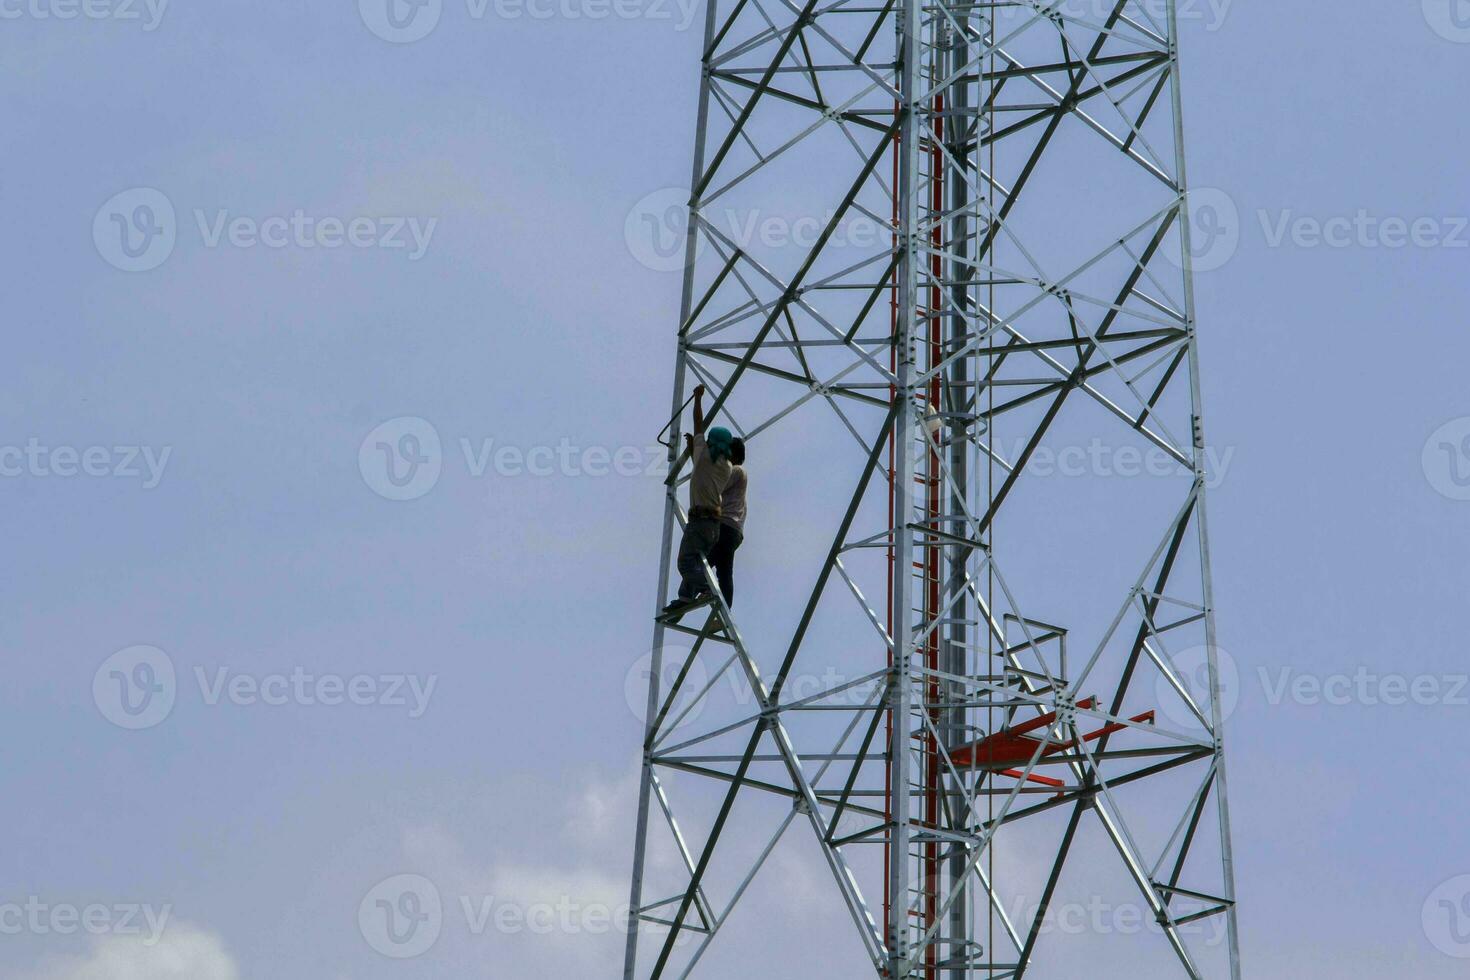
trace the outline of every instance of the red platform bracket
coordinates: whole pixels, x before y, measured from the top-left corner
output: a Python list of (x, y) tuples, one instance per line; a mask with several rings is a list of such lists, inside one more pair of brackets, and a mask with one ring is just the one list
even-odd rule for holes
[[(1028, 781), (1060, 790), (1066, 786), (1062, 780), (1021, 771), (1035, 759), (1037, 765), (1045, 764), (1050, 758), (1077, 748), (1081, 743), (1092, 742), (1129, 728), (1131, 724), (1152, 724), (1156, 713), (1151, 710), (1129, 719), (1129, 723), (1113, 722), (1075, 739), (1048, 742), (1031, 734), (1054, 725), (1059, 715), (1053, 711), (1016, 726), (1002, 730), (976, 742), (951, 750), (950, 758), (957, 771), (981, 771)], [(1076, 707), (1084, 710), (1093, 708), (1096, 702), (1093, 697), (1077, 702)]]

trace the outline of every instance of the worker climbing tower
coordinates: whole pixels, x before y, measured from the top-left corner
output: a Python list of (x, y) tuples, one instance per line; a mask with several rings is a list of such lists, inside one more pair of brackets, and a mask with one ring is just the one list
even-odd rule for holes
[(1175, 0), (708, 0), (673, 399), (667, 500), (655, 610), (668, 601), (689, 473), (678, 416), (693, 384), (709, 386), (712, 417), (749, 440), (750, 518), (738, 562), (739, 605), (714, 602), (654, 625), (625, 978), (816, 976), (940, 980), (1100, 976), (1239, 978), (1222, 725), (1227, 709), (1215, 639), (1204, 494), (1211, 481), (1202, 426)]

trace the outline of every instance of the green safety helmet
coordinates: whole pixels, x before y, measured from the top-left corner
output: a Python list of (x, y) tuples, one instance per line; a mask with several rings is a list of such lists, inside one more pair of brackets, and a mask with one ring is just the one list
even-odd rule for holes
[(711, 456), (714, 460), (729, 459), (731, 455), (734, 439), (733, 434), (725, 427), (712, 427), (706, 434), (706, 442)]

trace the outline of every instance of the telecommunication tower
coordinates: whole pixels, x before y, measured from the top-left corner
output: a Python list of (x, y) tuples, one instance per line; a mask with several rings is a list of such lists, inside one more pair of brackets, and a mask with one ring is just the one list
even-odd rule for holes
[[(677, 416), (693, 383), (708, 385), (718, 420), (748, 438), (752, 453), (748, 585), (735, 612), (721, 600), (655, 627), (624, 979), (787, 975), (756, 896), (778, 850), (819, 867), (829, 902), (810, 907), (813, 924), (840, 910), (840, 930), (805, 945), (827, 964), (820, 975), (936, 980), (1093, 976), (1240, 977), (1222, 725), (1226, 709), (1215, 637), (1205, 500), (1209, 479), (1200, 394), (1176, 0), (707, 0), (673, 405), (674, 414), (657, 605), (668, 600), (688, 474)], [(771, 242), (740, 235), (750, 217), (804, 218), (813, 233)]]

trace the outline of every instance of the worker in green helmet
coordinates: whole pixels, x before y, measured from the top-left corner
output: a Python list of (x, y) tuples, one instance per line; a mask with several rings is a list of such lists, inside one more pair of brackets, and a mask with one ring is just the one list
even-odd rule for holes
[(692, 461), (688, 517), (678, 554), (677, 568), (681, 578), (677, 598), (664, 608), (663, 615), (675, 615), (703, 600), (709, 592), (703, 565), (718, 543), (720, 536), (723, 495), (731, 476), (734, 437), (728, 429), (721, 427), (706, 428), (707, 422), (703, 409), (704, 385), (699, 385), (694, 392), (693, 432), (686, 435), (686, 449)]

